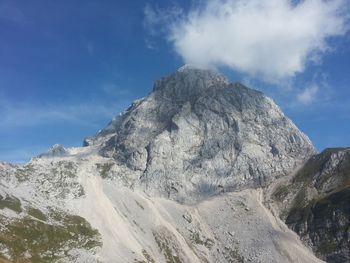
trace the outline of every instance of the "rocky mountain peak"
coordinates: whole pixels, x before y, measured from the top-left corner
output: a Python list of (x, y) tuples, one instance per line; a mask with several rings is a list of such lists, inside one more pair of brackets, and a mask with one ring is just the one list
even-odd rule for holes
[(130, 173), (131, 177), (136, 178), (132, 185), (139, 186), (150, 194), (161, 195), (186, 201), (225, 191), (237, 190), (250, 186), (259, 186), (264, 185), (275, 178), (289, 173), (313, 154), (315, 150), (309, 139), (284, 115), (276, 104), (262, 93), (237, 83), (230, 83), (227, 78), (216, 72), (185, 66), (167, 77), (157, 80), (152, 92), (146, 97), (133, 103), (124, 113), (116, 118), (94, 137), (85, 141), (85, 145), (98, 145), (101, 156), (112, 157), (119, 165), (127, 167), (122, 174)]
[(117, 259), (121, 262), (307, 262), (315, 263), (322, 262), (313, 255), (276, 215), (280, 216), (319, 257), (329, 262), (349, 262), (349, 203), (350, 149), (338, 148), (328, 149), (317, 155), (309, 139), (283, 114), (278, 106), (261, 92), (249, 88), (239, 83), (231, 83), (219, 73), (186, 65), (174, 73), (156, 82), (153, 91), (146, 97), (136, 101), (125, 111), (117, 116), (95, 136), (85, 140), (85, 147), (65, 148), (56, 144), (46, 153), (24, 165), (13, 165), (0, 162), (0, 225), (2, 236), (0, 247), (0, 262), (113, 262)]
[(194, 67), (190, 65), (184, 65), (172, 74), (159, 80), (154, 83), (153, 91), (161, 94), (164, 98), (178, 101), (178, 102), (191, 100), (199, 96), (205, 92), (209, 90), (215, 90), (222, 89), (228, 86), (229, 82), (227, 78), (223, 75), (218, 72), (206, 69), (201, 69)]

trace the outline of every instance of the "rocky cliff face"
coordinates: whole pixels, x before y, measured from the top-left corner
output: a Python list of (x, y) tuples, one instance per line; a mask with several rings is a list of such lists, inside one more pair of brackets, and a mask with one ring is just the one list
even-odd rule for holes
[(350, 155), (350, 148), (335, 148), (333, 149), (327, 149), (323, 152), (312, 157), (296, 174), (289, 182), (285, 182), (279, 185), (274, 189), (273, 196), (275, 203), (280, 205), (281, 215), (289, 227), (299, 234), (304, 242), (312, 247), (317, 255), (328, 262), (350, 262)]
[(276, 104), (262, 93), (248, 88), (238, 83), (230, 83), (223, 75), (207, 70), (201, 70), (185, 66), (173, 74), (156, 82), (150, 95), (136, 102), (124, 113), (115, 119), (95, 137), (86, 140), (86, 145), (100, 144), (100, 153), (104, 156), (113, 157), (119, 164), (127, 166), (131, 173), (137, 173), (141, 179), (134, 183), (150, 192), (183, 201), (195, 200), (221, 192), (253, 187), (263, 186), (275, 178), (288, 174), (315, 152), (314, 148), (308, 138), (284, 115)]

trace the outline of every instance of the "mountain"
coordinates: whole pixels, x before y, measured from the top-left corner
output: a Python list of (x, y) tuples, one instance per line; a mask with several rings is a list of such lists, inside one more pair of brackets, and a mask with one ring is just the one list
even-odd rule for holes
[(310, 140), (284, 115), (276, 104), (262, 93), (248, 88), (238, 83), (231, 83), (222, 75), (212, 71), (195, 69), (187, 65), (181, 68), (175, 73), (156, 82), (151, 93), (146, 97), (132, 104), (126, 112), (116, 118), (96, 136), (85, 140), (85, 145), (99, 145), (101, 155), (113, 158), (118, 165), (125, 166), (129, 173), (139, 175), (133, 184), (147, 192), (185, 202), (196, 200), (222, 192), (254, 187), (263, 186), (275, 178), (288, 174), (315, 152)]
[[(348, 167), (337, 161), (342, 154), (332, 157), (333, 163), (328, 173), (319, 171), (326, 171), (310, 140), (285, 116), (274, 102), (262, 93), (248, 88), (239, 83), (231, 83), (219, 73), (186, 65), (170, 75), (155, 82), (153, 89), (148, 96), (135, 102), (97, 134), (84, 140), (84, 147), (70, 148), (55, 145), (46, 153), (40, 155), (24, 165), (0, 163), (0, 262), (323, 262), (312, 253), (311, 249), (322, 259), (337, 263), (346, 258), (348, 240), (342, 239), (349, 219), (347, 192), (340, 189), (349, 178), (349, 173), (343, 172), (341, 178), (334, 172)], [(332, 240), (333, 236), (340, 248), (322, 250), (321, 240)], [(306, 210), (313, 215), (305, 221), (300, 215)], [(323, 209), (316, 208), (326, 200), (333, 204)], [(337, 236), (327, 230), (335, 228)], [(332, 216), (340, 211), (339, 218)], [(329, 218), (326, 224), (321, 222)]]
[(273, 204), (278, 207), (279, 215), (286, 223), (290, 228), (297, 232), (304, 242), (310, 245), (318, 256), (328, 262), (350, 262), (350, 156), (350, 148), (334, 148), (324, 150), (323, 152), (310, 158), (302, 168), (296, 172), (294, 176), (283, 182), (270, 186), (272, 194)]

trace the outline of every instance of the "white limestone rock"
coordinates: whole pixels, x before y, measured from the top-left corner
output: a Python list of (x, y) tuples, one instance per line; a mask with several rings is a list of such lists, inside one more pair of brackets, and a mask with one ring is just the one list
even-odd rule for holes
[(126, 165), (131, 172), (140, 173), (140, 179), (134, 183), (150, 194), (165, 196), (181, 201), (196, 200), (225, 191), (237, 190), (249, 187), (263, 186), (275, 178), (286, 175), (316, 152), (309, 139), (286, 117), (275, 103), (261, 92), (246, 87), (239, 83), (231, 83), (221, 74), (208, 70), (201, 70), (186, 65), (169, 76), (156, 81), (152, 92), (146, 97), (133, 103), (122, 115), (117, 117), (104, 129), (88, 141), (87, 145), (100, 145), (100, 152), (103, 156), (112, 157), (121, 165)]

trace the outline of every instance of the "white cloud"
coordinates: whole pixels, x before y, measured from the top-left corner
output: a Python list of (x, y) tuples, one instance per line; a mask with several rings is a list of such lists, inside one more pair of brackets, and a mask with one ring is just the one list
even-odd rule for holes
[(312, 103), (317, 100), (317, 94), (318, 96), (319, 87), (316, 85), (314, 84), (308, 87), (307, 87), (303, 90), (297, 95), (297, 101), (305, 105), (308, 105)]
[[(176, 52), (188, 63), (204, 67), (215, 67), (223, 65), (255, 77), (261, 77), (265, 80), (276, 81), (290, 77), (303, 71), (308, 63), (316, 61), (329, 49), (327, 42), (328, 38), (345, 34), (347, 27), (347, 20), (345, 8), (347, 0), (333, 0), (329, 1), (321, 0), (292, 1), (288, 0), (206, 0), (203, 5), (192, 9), (185, 15), (178, 15), (168, 28), (167, 38), (174, 46)], [(145, 13), (149, 26), (157, 25), (164, 14), (158, 14), (148, 7)], [(169, 24), (169, 16), (166, 21), (161, 22)]]
[(144, 22), (144, 26), (148, 31), (149, 34), (154, 35), (156, 34), (156, 30), (155, 29), (159, 23), (160, 22), (159, 17), (156, 10), (155, 10), (148, 4), (147, 4), (144, 9), (144, 15), (145, 17)]
[(166, 26), (178, 20), (178, 18), (183, 17), (183, 11), (177, 4), (164, 10), (157, 8), (151, 6), (151, 5), (147, 4), (144, 9), (144, 20), (143, 25), (146, 30), (147, 34), (148, 34), (145, 39), (145, 44), (147, 48), (152, 49), (157, 49), (157, 44), (152, 37), (158, 36), (157, 35), (161, 34), (165, 35), (169, 33), (169, 27)]

